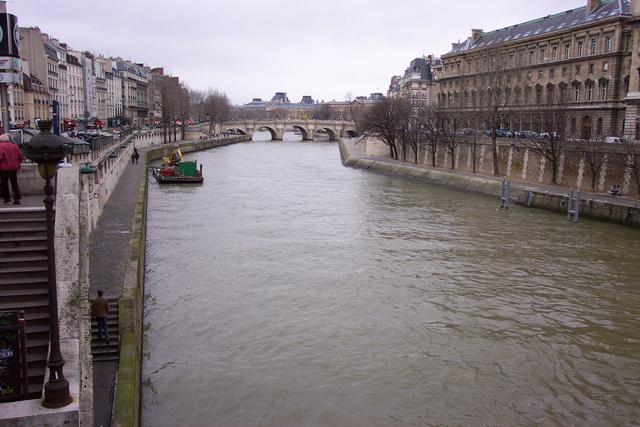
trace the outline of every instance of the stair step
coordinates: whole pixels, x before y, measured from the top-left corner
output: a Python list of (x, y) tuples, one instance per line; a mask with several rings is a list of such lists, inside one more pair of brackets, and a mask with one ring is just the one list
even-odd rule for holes
[(0, 288), (0, 298), (10, 298), (19, 296), (40, 295), (44, 296), (48, 296), (48, 287), (42, 288), (36, 288), (14, 289), (8, 289)]
[(92, 354), (96, 354), (98, 355), (119, 353), (119, 349), (117, 345), (116, 347), (100, 348), (93, 349), (91, 350)]
[(47, 261), (48, 257), (45, 255), (34, 255), (30, 256), (26, 256), (6, 257), (0, 257), (0, 264), (5, 263), (29, 262)]
[(47, 251), (47, 245), (40, 245), (24, 246), (22, 245), (17, 247), (0, 247), (0, 254), (7, 253), (11, 254), (18, 252), (38, 252)]
[(44, 266), (45, 267), (39, 266), (34, 266), (30, 267), (24, 267), (4, 268), (0, 268), (0, 274), (21, 273), (40, 273), (48, 271), (48, 267)]
[(36, 277), (18, 278), (10, 279), (12, 278), (4, 279), (0, 279), (0, 286), (16, 285), (27, 284), (34, 284), (41, 283), (48, 284), (48, 277)]
[(42, 214), (42, 217), (31, 217), (23, 218), (25, 217), (15, 218), (8, 218), (3, 215), (0, 214), (0, 225), (6, 223), (39, 223), (41, 222), (46, 224), (46, 216)]
[(48, 297), (45, 299), (39, 298), (33, 300), (16, 302), (14, 301), (0, 302), (0, 311), (4, 311), (8, 310), (17, 309), (24, 310), (32, 308), (41, 307), (48, 307), (49, 303)]
[(32, 224), (32, 225), (28, 227), (22, 226), (23, 227), (11, 226), (6, 226), (6, 222), (4, 227), (0, 223), (0, 233), (11, 233), (34, 232), (46, 232), (47, 230), (46, 225), (44, 226)]
[(93, 362), (101, 362), (118, 361), (119, 359), (119, 355), (104, 356), (102, 355), (97, 355), (93, 357)]
[(17, 237), (4, 237), (0, 238), (0, 243), (26, 242), (35, 242), (46, 241), (47, 237), (45, 236), (19, 236)]

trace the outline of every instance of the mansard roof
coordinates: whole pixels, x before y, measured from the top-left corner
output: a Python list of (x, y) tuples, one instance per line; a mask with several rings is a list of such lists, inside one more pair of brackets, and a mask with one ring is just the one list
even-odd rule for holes
[(600, 5), (590, 14), (586, 14), (586, 6), (570, 10), (501, 29), (484, 33), (474, 42), (469, 38), (463, 42), (454, 45), (449, 54), (463, 52), (526, 39), (540, 35), (563, 31), (583, 25), (623, 16), (629, 16), (630, 0), (602, 0)]

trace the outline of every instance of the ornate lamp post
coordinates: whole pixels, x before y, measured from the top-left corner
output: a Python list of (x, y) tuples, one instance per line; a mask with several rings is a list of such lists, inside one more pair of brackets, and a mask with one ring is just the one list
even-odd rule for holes
[(72, 402), (72, 398), (69, 393), (69, 384), (63, 373), (64, 360), (61, 354), (60, 349), (56, 275), (55, 264), (53, 200), (51, 181), (56, 175), (58, 163), (66, 156), (64, 140), (58, 136), (51, 133), (51, 121), (40, 121), (39, 125), (41, 133), (32, 138), (26, 145), (28, 156), (31, 160), (37, 163), (40, 175), (46, 182), (44, 189), (45, 193), (44, 203), (45, 207), (47, 228), (48, 277), (49, 295), (50, 349), (47, 365), (50, 371), (50, 376), (44, 387), (44, 398), (41, 405), (50, 408), (60, 408)]

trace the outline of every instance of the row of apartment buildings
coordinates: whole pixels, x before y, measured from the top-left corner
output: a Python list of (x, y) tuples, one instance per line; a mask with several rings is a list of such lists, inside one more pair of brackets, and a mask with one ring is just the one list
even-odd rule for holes
[[(393, 76), (388, 92), (390, 96), (402, 95), (408, 97), (415, 109), (435, 104), (442, 108), (469, 113), (485, 107), (492, 90), (502, 90), (503, 127), (513, 130), (545, 131), (544, 124), (537, 117), (545, 106), (562, 99), (569, 119), (566, 131), (573, 136), (587, 138), (594, 134), (625, 135), (640, 140), (640, 0), (587, 0), (585, 6), (489, 32), (478, 29), (472, 30), (470, 36), (462, 42), (452, 44), (452, 49), (438, 59), (416, 58), (402, 76)], [(494, 78), (499, 71), (501, 78)]]
[(162, 115), (162, 100), (159, 81), (164, 77), (162, 68), (151, 68), (143, 64), (117, 58), (106, 57), (88, 52), (74, 50), (68, 45), (44, 33), (37, 26), (19, 29), (22, 83), (9, 85), (9, 117), (11, 127), (34, 127), (40, 119), (52, 119), (52, 102), (57, 101), (61, 128), (70, 129), (91, 125), (100, 126), (138, 125), (159, 123)]

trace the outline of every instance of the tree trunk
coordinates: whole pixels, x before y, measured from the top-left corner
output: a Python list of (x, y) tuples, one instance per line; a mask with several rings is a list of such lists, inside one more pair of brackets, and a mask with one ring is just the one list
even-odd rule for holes
[(492, 149), (493, 171), (493, 175), (496, 176), (500, 176), (498, 159), (497, 142), (497, 137), (495, 133), (495, 128), (492, 132)]
[(436, 167), (436, 160), (437, 148), (437, 144), (433, 144), (432, 147), (432, 152), (431, 150), (432, 158), (432, 167)]
[(476, 142), (474, 139), (473, 146), (472, 154), (473, 156), (473, 173), (476, 173)]
[(455, 149), (453, 149), (450, 151), (451, 163), (451, 170), (455, 170)]
[(555, 159), (551, 161), (552, 165), (552, 182), (555, 184), (559, 184), (557, 177), (557, 165), (558, 161), (559, 160)]

